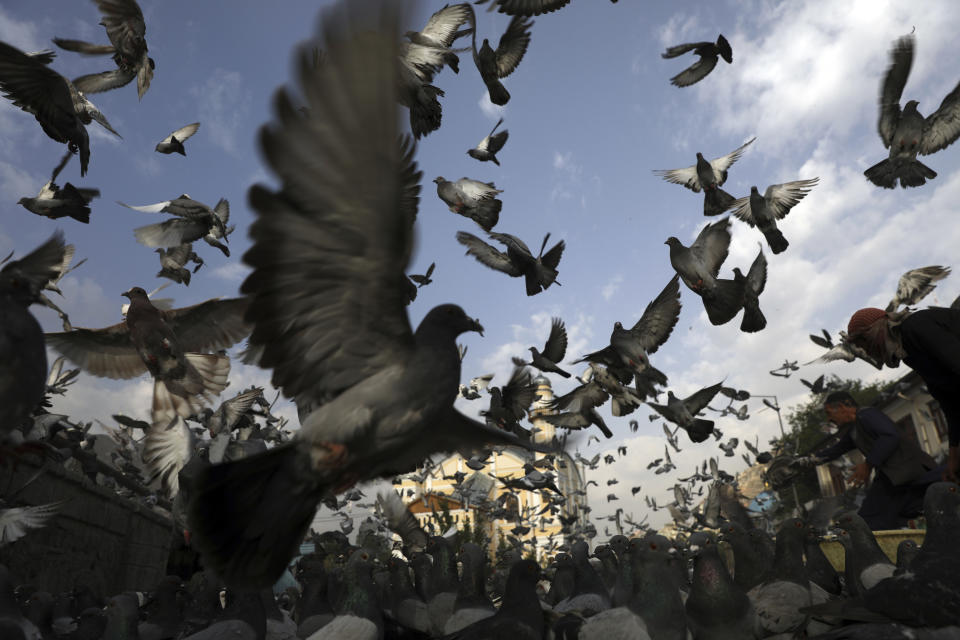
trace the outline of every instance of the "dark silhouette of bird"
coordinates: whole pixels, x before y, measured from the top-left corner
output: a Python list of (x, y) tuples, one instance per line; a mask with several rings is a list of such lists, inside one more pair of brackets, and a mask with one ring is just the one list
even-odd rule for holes
[(896, 40), (890, 54), (891, 62), (882, 82), (879, 100), (879, 111), (878, 132), (885, 147), (889, 149), (889, 157), (867, 169), (864, 174), (869, 181), (880, 187), (892, 189), (899, 183), (902, 188), (920, 186), (937, 176), (936, 172), (917, 160), (917, 155), (930, 155), (950, 145), (960, 137), (960, 83), (945, 97), (938, 109), (925, 118), (917, 109), (919, 102), (915, 100), (908, 101), (901, 110), (900, 99), (911, 69), (914, 55), (915, 39), (911, 33)]
[(517, 237), (504, 233), (490, 233), (489, 237), (507, 246), (506, 254), (500, 251), (471, 234), (461, 231), (456, 234), (457, 241), (468, 248), (467, 253), (489, 268), (505, 273), (513, 277), (524, 277), (527, 296), (535, 295), (555, 284), (560, 285), (557, 281), (557, 268), (565, 246), (563, 239), (555, 245), (545, 254), (543, 253), (550, 236), (549, 232), (545, 236), (538, 256), (534, 258), (525, 243)]
[(488, 91), (490, 101), (498, 106), (506, 105), (511, 96), (500, 80), (509, 76), (521, 62), (529, 45), (531, 37), (530, 30), (534, 22), (516, 14), (511, 20), (506, 30), (500, 39), (496, 51), (491, 47), (488, 39), (484, 39), (478, 51), (476, 44), (476, 21), (473, 15), (471, 20), (473, 57), (475, 64)]
[(200, 122), (186, 125), (176, 130), (163, 139), (161, 142), (156, 145), (155, 150), (160, 153), (165, 154), (179, 153), (181, 155), (186, 156), (185, 149), (183, 143), (195, 134), (199, 128)]
[(533, 359), (529, 363), (517, 358), (513, 359), (514, 364), (518, 366), (530, 365), (544, 372), (554, 372), (568, 379), (572, 375), (561, 369), (558, 365), (564, 358), (567, 346), (567, 335), (563, 321), (559, 318), (553, 318), (550, 333), (542, 351), (538, 351), (536, 347), (529, 347)]
[(736, 200), (732, 205), (733, 215), (751, 226), (759, 229), (766, 239), (773, 253), (778, 254), (786, 250), (789, 244), (777, 226), (777, 220), (783, 219), (809, 192), (818, 183), (819, 178), (769, 185), (762, 197), (756, 186), (751, 187), (751, 195)]
[(667, 59), (676, 57), (691, 51), (700, 58), (686, 69), (669, 80), (674, 86), (681, 87), (689, 86), (698, 82), (708, 75), (716, 65), (720, 56), (729, 64), (732, 63), (732, 50), (726, 38), (721, 34), (715, 43), (709, 42), (688, 43), (669, 47), (661, 56)]
[(654, 174), (669, 182), (682, 185), (696, 193), (704, 190), (704, 215), (711, 216), (721, 214), (729, 209), (735, 201), (734, 197), (720, 188), (727, 180), (728, 170), (744, 151), (756, 138), (754, 137), (733, 151), (726, 155), (708, 162), (699, 151), (696, 155), (697, 161), (695, 165), (681, 169), (667, 170), (654, 170)]
[(502, 149), (508, 137), (508, 129), (495, 134), (496, 129), (503, 123), (503, 119), (500, 118), (489, 134), (474, 148), (467, 151), (467, 154), (480, 161), (491, 161), (499, 167), (500, 163), (495, 154)]

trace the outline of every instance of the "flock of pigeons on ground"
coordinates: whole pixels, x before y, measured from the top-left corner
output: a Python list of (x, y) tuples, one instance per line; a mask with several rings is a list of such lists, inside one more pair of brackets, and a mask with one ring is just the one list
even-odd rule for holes
[[(297, 553), (320, 502), (342, 509), (337, 494), (355, 495), (357, 482), (418, 472), (433, 454), (458, 451), (481, 465), (495, 447), (524, 449), (531, 460), (523, 478), (499, 478), (511, 488), (559, 494), (551, 470), (563, 445), (539, 442), (520, 422), (528, 416), (537, 391), (530, 367), (565, 377), (566, 331), (556, 318), (542, 350), (532, 346), (505, 386), (487, 388), (491, 400), (481, 423), (453, 408), (456, 397), (479, 397), (490, 379), (460, 386), (463, 332), (484, 332), (481, 323), (454, 304), (437, 305), (414, 330), (405, 309), (433, 273), (407, 275), (421, 186), (415, 142), (441, 126), (443, 90), (431, 84), (445, 66), (460, 72), (455, 41), (470, 35), (473, 60), (493, 104), (505, 105), (511, 97), (502, 81), (518, 67), (531, 43), (532, 17), (559, 9), (570, 0), (491, 0), (488, 8), (513, 16), (495, 50), (486, 37), (477, 48), (477, 19), (470, 3), (444, 6), (421, 29), (399, 36), (406, 17), (399, 3), (351, 0), (324, 11), (316, 42), (298, 49), (297, 95), (282, 87), (274, 97), (274, 119), (259, 132), (260, 149), (281, 185), (277, 191), (256, 184), (248, 194), (257, 218), (248, 231), (253, 244), (242, 260), (253, 269), (237, 296), (174, 310), (133, 285), (122, 323), (100, 329), (75, 328), (47, 295), (72, 268), (74, 249), (59, 231), (38, 248), (0, 267), (0, 421), (4, 461), (33, 453), (76, 464), (98, 478), (109, 467), (163, 482), (174, 517), (185, 521), (206, 568), (237, 593), (255, 594), (274, 584)], [(942, 484), (928, 492), (928, 540), (902, 572), (850, 569), (872, 540), (851, 515), (838, 521), (851, 535), (843, 600), (816, 590), (810, 548), (803, 549), (811, 523), (785, 520), (754, 584), (744, 584), (751, 560), (735, 558), (733, 579), (719, 562), (712, 533), (695, 531), (681, 553), (653, 534), (593, 549), (601, 570), (592, 569), (585, 525), (559, 545), (546, 607), (534, 600), (542, 571), (536, 563), (513, 557), (496, 609), (465, 558), (476, 551), (460, 548), (465, 578), (438, 536), (401, 534), (414, 575), (422, 550), (433, 556), (428, 578), (412, 589), (405, 565), (383, 586), (383, 565), (366, 549), (330, 554), (340, 566), (340, 582), (323, 580), (327, 603), (339, 620), (310, 637), (384, 637), (385, 624), (417, 609), (394, 599), (413, 592), (428, 609), (439, 594), (459, 593), (490, 616), (446, 637), (568, 637), (743, 638), (802, 633), (871, 615), (883, 630), (840, 629), (822, 637), (953, 637), (926, 630), (903, 630), (889, 621), (921, 627), (957, 624), (957, 556), (948, 543), (957, 519), (956, 485)], [(666, 404), (655, 403), (668, 378), (648, 361), (676, 326), (681, 304), (679, 281), (700, 297), (712, 325), (725, 324), (743, 310), (741, 331), (761, 331), (767, 324), (759, 305), (768, 265), (762, 248), (745, 275), (739, 267), (728, 280), (718, 276), (728, 253), (732, 222), (729, 217), (707, 225), (689, 247), (668, 237), (670, 263), (677, 273), (629, 329), (616, 322), (607, 345), (575, 361), (589, 364), (576, 389), (553, 400), (541, 418), (566, 431), (596, 426), (609, 438), (613, 433), (596, 410), (609, 399), (614, 417), (629, 415), (645, 402), (676, 428), (663, 428), (675, 451), (680, 428), (696, 443), (723, 436), (701, 413), (722, 392), (731, 402), (716, 412), (747, 420), (749, 392), (713, 384), (683, 399), (668, 391)], [(94, 122), (117, 134), (86, 94), (121, 88), (135, 80), (142, 100), (157, 64), (147, 54), (144, 18), (135, 0), (96, 0), (110, 45), (55, 38), (58, 48), (88, 55), (111, 55), (117, 68), (68, 80), (51, 69), (54, 52), (26, 53), (0, 41), (0, 91), (69, 149), (37, 196), (18, 203), (35, 215), (88, 222), (96, 189), (54, 183), (75, 153), (85, 177), (91, 160), (86, 125)], [(899, 100), (913, 60), (913, 35), (897, 40), (882, 87), (879, 130), (890, 157), (865, 172), (878, 187), (919, 186), (937, 175), (915, 158), (940, 150), (960, 137), (960, 84), (927, 119)], [(504, 251), (465, 231), (455, 238), (483, 265), (523, 280), (531, 297), (557, 283), (563, 240), (547, 250), (549, 233), (536, 256), (520, 238), (498, 231), (502, 191), (489, 181), (436, 178), (437, 194), (452, 212), (474, 220)], [(107, 465), (85, 427), (46, 412), (48, 393), (61, 393), (78, 374), (58, 360), (48, 372), (46, 346), (91, 375), (125, 380), (149, 373), (155, 382), (149, 424), (119, 416)], [(777, 225), (817, 183), (817, 177), (776, 184), (737, 199), (719, 187), (753, 138), (723, 157), (656, 174), (704, 195), (705, 216), (727, 213), (760, 230), (774, 255), (789, 247)], [(161, 277), (186, 285), (204, 262), (191, 245), (201, 239), (229, 256), (229, 203), (223, 199), (212, 208), (185, 195), (135, 210), (172, 216), (133, 231), (137, 241), (160, 254)], [(742, 526), (748, 536), (765, 536), (742, 512), (729, 476), (713, 458), (674, 487), (673, 518), (711, 530)], [(272, 371), (272, 384), (297, 403), (301, 426), (292, 438), (258, 388), (245, 390), (213, 411), (209, 406), (228, 386), (231, 347), (247, 338), (244, 361)], [(669, 47), (665, 59), (693, 51), (699, 60), (670, 81), (679, 88), (700, 81), (733, 51), (722, 35), (717, 40)], [(902, 277), (892, 308), (918, 303), (949, 270), (925, 266)], [(109, 611), (102, 638), (131, 637), (139, 602), (122, 593)], [(56, 513), (17, 508), (3, 512), (4, 529), (18, 535)], [(498, 164), (509, 133), (498, 124), (468, 155)], [(28, 308), (44, 303), (60, 313), (65, 331), (44, 334)], [(201, 125), (180, 126), (157, 145), (157, 152), (186, 154), (184, 143)], [(865, 357), (842, 337), (836, 346), (824, 330), (825, 359)], [(429, 611), (430, 626), (402, 625), (402, 633), (443, 635), (449, 621)], [(395, 530), (419, 525), (389, 497)], [(9, 605), (0, 624), (35, 638)], [(701, 510), (690, 509), (697, 481), (712, 483)], [(548, 515), (574, 520), (558, 500), (546, 499)], [(403, 135), (397, 105), (407, 108), (412, 136)], [(517, 557), (529, 528), (520, 520), (514, 538)], [(740, 443), (734, 437), (719, 445), (726, 458)], [(673, 471), (667, 446), (657, 472)], [(694, 555), (692, 581), (686, 573), (686, 555)], [(810, 390), (827, 389), (821, 377)]]

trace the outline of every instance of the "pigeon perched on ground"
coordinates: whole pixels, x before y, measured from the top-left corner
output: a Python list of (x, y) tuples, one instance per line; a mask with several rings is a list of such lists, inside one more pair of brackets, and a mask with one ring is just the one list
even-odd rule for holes
[(81, 177), (86, 175), (90, 157), (89, 138), (85, 126), (95, 120), (113, 134), (119, 136), (99, 110), (68, 80), (47, 66), (53, 59), (55, 54), (51, 51), (32, 54), (27, 54), (4, 42), (0, 42), (0, 91), (18, 107), (35, 117), (49, 138), (61, 143), (66, 143), (71, 153), (80, 153)]
[(87, 55), (111, 55), (118, 69), (78, 77), (74, 82), (79, 90), (88, 93), (101, 92), (125, 86), (136, 77), (139, 99), (145, 94), (150, 85), (155, 67), (154, 59), (148, 57), (145, 36), (146, 29), (142, 12), (135, 0), (94, 0), (103, 15), (100, 24), (105, 27), (111, 45), (97, 45), (81, 41), (55, 38), (54, 43), (61, 48)]
[(551, 332), (542, 351), (538, 351), (536, 347), (528, 348), (532, 355), (532, 361), (528, 363), (518, 358), (513, 359), (514, 364), (518, 366), (530, 365), (544, 372), (554, 372), (565, 378), (569, 378), (570, 374), (559, 367), (557, 363), (561, 362), (565, 356), (567, 345), (567, 335), (563, 320), (559, 318), (552, 318)]
[(686, 87), (698, 82), (708, 75), (715, 67), (720, 56), (728, 63), (732, 63), (732, 50), (726, 38), (721, 34), (715, 43), (711, 42), (702, 42), (683, 44), (670, 47), (660, 56), (667, 59), (676, 57), (691, 51), (699, 56), (698, 60), (689, 67), (671, 79), (671, 84), (678, 87)]
[(489, 268), (503, 272), (513, 277), (524, 277), (527, 296), (535, 295), (555, 284), (560, 285), (557, 281), (557, 268), (565, 246), (563, 239), (555, 245), (545, 254), (543, 253), (550, 236), (549, 232), (545, 237), (538, 255), (535, 259), (526, 244), (517, 237), (504, 233), (490, 233), (489, 237), (507, 246), (506, 254), (500, 251), (471, 234), (461, 231), (456, 234), (457, 241), (468, 248), (467, 253)]
[(228, 356), (203, 352), (228, 348), (247, 335), (250, 329), (242, 318), (248, 304), (245, 298), (214, 299), (189, 307), (167, 311), (156, 309), (142, 288), (136, 286), (123, 294), (130, 299), (130, 306), (124, 322), (101, 329), (78, 329), (68, 332), (46, 334), (47, 344), (87, 372), (97, 376), (118, 379), (130, 379), (149, 372), (155, 381), (152, 412), (154, 426), (166, 427), (175, 416), (188, 417), (199, 412), (207, 399), (217, 396), (226, 386), (230, 364)]
[(533, 23), (522, 16), (515, 15), (511, 20), (505, 32), (501, 37), (496, 50), (491, 47), (488, 39), (484, 39), (478, 51), (476, 44), (476, 17), (471, 15), (472, 47), (474, 62), (488, 91), (490, 102), (502, 106), (510, 100), (510, 94), (499, 80), (510, 75), (521, 62), (529, 45)]
[(709, 404), (722, 386), (722, 382), (711, 386), (703, 388), (684, 399), (677, 398), (672, 391), (668, 392), (668, 401), (666, 405), (646, 403), (652, 408), (669, 421), (683, 428), (688, 434), (694, 443), (705, 441), (713, 430), (714, 422), (696, 417), (699, 412)]
[(229, 220), (230, 210), (228, 200), (221, 198), (214, 208), (192, 199), (189, 195), (184, 194), (172, 200), (144, 206), (131, 206), (118, 201), (118, 204), (136, 211), (148, 213), (167, 213), (177, 217), (159, 223), (140, 227), (133, 231), (138, 242), (152, 248), (168, 248), (202, 239), (208, 244), (221, 250), (226, 257), (230, 256), (229, 249), (218, 241), (222, 239), (228, 242), (227, 238), (233, 229), (225, 227)]
[(734, 583), (720, 557), (718, 547), (712, 535), (705, 532), (695, 532), (689, 539), (691, 553), (695, 554), (690, 594), (685, 604), (688, 623), (694, 638), (731, 640), (753, 638), (756, 621), (756, 613), (750, 600), (741, 587)]
[(720, 188), (726, 181), (729, 168), (736, 162), (746, 149), (756, 138), (754, 137), (733, 151), (726, 155), (708, 162), (699, 151), (696, 155), (697, 160), (696, 165), (680, 169), (668, 170), (654, 170), (654, 174), (669, 182), (682, 185), (696, 193), (704, 190), (704, 215), (712, 216), (721, 214), (729, 209), (735, 201), (734, 197)]
[[(627, 331), (620, 322), (616, 322), (610, 338), (610, 344), (602, 350), (586, 355), (576, 362), (587, 361), (605, 365), (623, 384), (628, 384), (633, 376), (639, 376), (645, 371), (653, 368), (649, 363), (649, 354), (654, 353), (666, 342), (677, 322), (681, 308), (678, 277), (674, 276), (655, 299), (648, 304), (639, 320)], [(664, 376), (662, 384), (667, 384)]]
[(9, 262), (0, 268), (0, 362), (4, 363), (0, 370), (0, 440), (19, 427), (38, 406), (45, 394), (48, 371), (43, 331), (28, 307), (38, 302), (46, 284), (56, 278), (63, 262), (66, 249), (62, 232), (58, 231), (42, 245), (18, 260)]
[(57, 177), (72, 155), (68, 152), (54, 170), (50, 179), (41, 189), (36, 197), (21, 197), (17, 203), (32, 213), (52, 219), (70, 217), (82, 223), (89, 223), (90, 209), (89, 204), (93, 198), (100, 196), (100, 190), (93, 188), (77, 188), (68, 181), (62, 189), (55, 184)]
[(675, 271), (679, 274), (685, 285), (701, 297), (710, 322), (715, 325), (722, 325), (734, 318), (742, 307), (744, 300), (744, 284), (733, 280), (720, 279), (717, 277), (721, 266), (727, 257), (731, 237), (729, 229), (730, 221), (729, 217), (705, 226), (690, 247), (686, 247), (675, 237), (669, 237), (665, 243), (669, 246), (670, 261)]
[(766, 327), (767, 322), (759, 306), (759, 298), (765, 287), (767, 276), (767, 262), (761, 248), (757, 256), (753, 262), (746, 276), (743, 275), (739, 268), (734, 268), (735, 281), (743, 285), (743, 307), (744, 311), (740, 328), (744, 332), (754, 333)]
[(186, 157), (185, 149), (183, 143), (189, 138), (195, 134), (199, 128), (200, 123), (198, 122), (183, 126), (173, 132), (156, 145), (155, 151), (164, 154), (178, 153)]
[(489, 134), (474, 148), (467, 151), (467, 154), (480, 161), (493, 161), (498, 167), (500, 163), (496, 156), (497, 152), (502, 149), (508, 137), (508, 130), (504, 130), (499, 133), (494, 133), (503, 121), (501, 117)]
[(251, 300), (246, 319), (255, 326), (248, 342), (260, 350), (259, 365), (272, 371), (272, 383), (307, 410), (295, 439), (258, 455), (204, 469), (198, 476), (187, 515), (194, 541), (208, 565), (232, 585), (264, 587), (274, 584), (301, 543), (322, 497), (343, 492), (359, 481), (413, 471), (431, 453), (468, 451), (490, 444), (523, 444), (515, 435), (467, 418), (453, 408), (461, 372), (456, 337), (467, 331), (482, 332), (482, 326), (456, 305), (446, 304), (430, 309), (414, 333), (405, 309), (403, 285), (411, 254), (420, 178), (411, 138), (399, 139), (397, 96), (400, 6), (390, 1), (343, 0), (322, 11), (319, 40), (327, 58), (318, 70), (310, 62), (310, 46), (299, 47), (295, 74), (308, 107), (306, 117), (295, 106), (289, 90), (281, 89), (274, 98), (275, 120), (260, 131), (260, 147), (282, 186), (277, 192), (256, 184), (248, 196), (257, 218), (249, 230), (253, 245), (243, 258), (254, 269), (240, 289)]
[(915, 42), (913, 35), (909, 34), (896, 40), (890, 54), (891, 62), (883, 81), (879, 98), (879, 112), (878, 131), (885, 147), (889, 149), (889, 157), (867, 169), (864, 174), (869, 181), (880, 187), (893, 189), (898, 181), (903, 188), (920, 186), (937, 176), (936, 172), (917, 160), (917, 155), (930, 155), (950, 145), (960, 137), (960, 83), (946, 96), (937, 110), (925, 118), (917, 111), (918, 101), (910, 99), (901, 110), (900, 104), (901, 96), (912, 66)]
[(797, 203), (807, 195), (818, 182), (819, 178), (769, 185), (762, 197), (756, 186), (751, 187), (751, 195), (736, 200), (732, 205), (734, 216), (761, 231), (774, 254), (778, 254), (786, 250), (789, 243), (777, 227), (776, 221), (784, 218)]
[(437, 194), (448, 206), (450, 211), (464, 216), (473, 220), (488, 232), (497, 224), (502, 206), (502, 201), (495, 197), (503, 191), (497, 189), (493, 183), (487, 183), (474, 180), (465, 177), (453, 182), (447, 181), (442, 176), (434, 179), (437, 186)]
[(914, 306), (935, 289), (934, 283), (950, 275), (951, 268), (936, 265), (909, 270), (899, 278), (896, 294), (887, 306), (885, 310), (889, 312), (897, 311), (900, 306)]

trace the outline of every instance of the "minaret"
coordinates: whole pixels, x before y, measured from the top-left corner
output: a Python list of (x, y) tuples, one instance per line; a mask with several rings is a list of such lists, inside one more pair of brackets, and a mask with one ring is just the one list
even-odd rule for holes
[(549, 379), (541, 374), (534, 378), (533, 382), (537, 385), (537, 399), (533, 404), (529, 413), (531, 422), (539, 431), (533, 435), (533, 442), (540, 444), (548, 443), (554, 440), (556, 433), (555, 426), (539, 417), (545, 415), (554, 415), (559, 412), (551, 406), (554, 396)]

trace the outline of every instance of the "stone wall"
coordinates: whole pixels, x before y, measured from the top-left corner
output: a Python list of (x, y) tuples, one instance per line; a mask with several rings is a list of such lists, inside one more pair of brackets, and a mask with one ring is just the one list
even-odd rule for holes
[(12, 506), (41, 505), (64, 500), (59, 512), (44, 528), (32, 531), (18, 541), (0, 547), (0, 561), (10, 570), (15, 584), (29, 584), (55, 594), (85, 583), (97, 596), (110, 596), (125, 590), (152, 590), (165, 574), (174, 528), (173, 522), (142, 503), (121, 497), (111, 490), (97, 486), (88, 478), (65, 469), (61, 464), (49, 461), (41, 464), (34, 457), (25, 457), (0, 469), (0, 495)]

